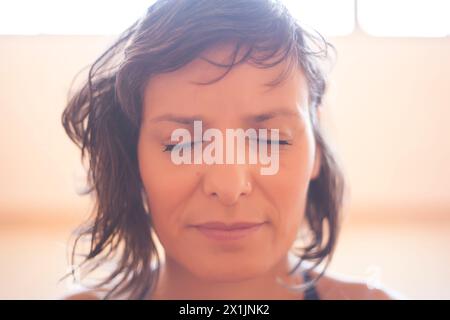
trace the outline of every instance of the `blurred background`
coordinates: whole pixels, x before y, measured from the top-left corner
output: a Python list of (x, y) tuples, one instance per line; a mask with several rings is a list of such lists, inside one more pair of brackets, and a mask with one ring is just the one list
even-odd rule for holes
[[(325, 125), (339, 155), (349, 184), (349, 195), (344, 212), (345, 219), (335, 255), (330, 268), (331, 272), (385, 285), (413, 299), (450, 299), (450, 1), (442, 0), (377, 0), (333, 0), (285, 1), (300, 20), (322, 32), (337, 49), (337, 61), (331, 72), (329, 89), (325, 101)], [(57, 282), (68, 270), (68, 240), (71, 232), (89, 214), (92, 204), (90, 198), (78, 196), (76, 191), (83, 184), (79, 152), (66, 136), (59, 121), (73, 77), (103, 52), (119, 33), (143, 14), (152, 1), (107, 1), (1, 0), (0, 8), (0, 299), (56, 299), (71, 288), (71, 280)]]

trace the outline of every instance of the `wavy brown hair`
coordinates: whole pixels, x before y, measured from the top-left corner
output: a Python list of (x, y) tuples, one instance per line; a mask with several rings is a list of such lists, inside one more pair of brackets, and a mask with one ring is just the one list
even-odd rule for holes
[[(343, 176), (333, 153), (326, 141), (315, 112), (321, 104), (326, 86), (325, 73), (319, 65), (330, 58), (329, 49), (333, 47), (318, 34), (305, 30), (280, 1), (262, 0), (159, 0), (150, 7), (145, 14), (126, 30), (119, 37), (90, 67), (86, 81), (70, 98), (62, 116), (62, 123), (70, 139), (80, 147), (82, 160), (88, 163), (88, 192), (96, 201), (90, 218), (77, 230), (71, 257), (73, 266), (79, 247), (79, 240), (86, 237), (90, 248), (79, 267), (88, 273), (110, 261), (114, 261), (114, 267), (105, 278), (93, 287), (98, 288), (110, 286), (104, 299), (125, 295), (131, 299), (140, 299), (149, 296), (158, 280), (160, 260), (152, 227), (151, 215), (145, 203), (137, 156), (137, 144), (142, 112), (143, 91), (152, 76), (181, 68), (200, 56), (207, 49), (231, 40), (235, 47), (228, 63), (222, 64), (207, 60), (225, 69), (221, 78), (199, 85), (205, 85), (221, 80), (235, 65), (246, 62), (260, 68), (270, 68), (284, 61), (289, 61), (287, 70), (267, 86), (275, 86), (283, 80), (289, 70), (300, 67), (306, 76), (309, 93), (309, 106), (313, 124), (314, 135), (322, 156), (319, 176), (310, 182), (305, 213), (311, 236), (308, 243), (297, 250), (300, 261), (312, 261), (314, 268), (324, 261), (328, 265), (335, 247), (339, 228), (344, 186)], [(245, 50), (242, 58), (237, 60), (239, 50)]]

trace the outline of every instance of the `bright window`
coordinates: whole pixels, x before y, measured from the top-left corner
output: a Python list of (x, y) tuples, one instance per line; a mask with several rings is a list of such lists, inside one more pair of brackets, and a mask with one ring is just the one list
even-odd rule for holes
[[(317, 30), (327, 36), (344, 36), (352, 33), (355, 27), (355, 20), (357, 20), (362, 30), (373, 36), (428, 37), (440, 37), (450, 35), (450, 0), (283, 0), (296, 18), (303, 24)], [(26, 35), (45, 34), (100, 34), (111, 35), (118, 34), (144, 14), (146, 10), (155, 0), (25, 0), (1, 0), (0, 5), (0, 34), (22, 34)], [(354, 18), (357, 10), (358, 19)]]
[[(118, 34), (140, 17), (155, 0), (76, 0), (2, 0), (0, 4), (0, 34), (21, 34), (25, 35), (46, 34)], [(327, 35), (344, 35), (352, 32), (354, 25), (354, 0), (284, 0), (295, 16), (308, 25)]]
[(315, 29), (324, 35), (329, 36), (340, 36), (347, 35), (353, 32), (355, 25), (355, 0), (283, 0), (292, 13), (301, 23), (306, 25)]
[(131, 0), (129, 1), (119, 0), (3, 0), (0, 3), (0, 34), (22, 34), (26, 35), (45, 34), (119, 34), (145, 13), (148, 6), (155, 1), (151, 0)]
[(361, 28), (369, 34), (377, 36), (408, 37), (442, 37), (450, 35), (450, 1), (444, 0), (358, 0), (358, 21)]

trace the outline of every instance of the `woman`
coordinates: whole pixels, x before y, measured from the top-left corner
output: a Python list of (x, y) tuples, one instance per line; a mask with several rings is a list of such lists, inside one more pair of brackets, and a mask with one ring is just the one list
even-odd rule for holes
[[(265, 0), (160, 0), (150, 7), (145, 16), (128, 29), (92, 66), (86, 84), (72, 97), (62, 117), (63, 125), (70, 138), (81, 147), (83, 157), (88, 157), (90, 191), (97, 201), (92, 218), (78, 236), (90, 238), (90, 250), (81, 267), (92, 264), (93, 268), (113, 260), (114, 267), (105, 280), (90, 290), (66, 297), (70, 299), (124, 298), (131, 299), (387, 299), (391, 296), (382, 290), (370, 288), (364, 283), (345, 281), (325, 275), (338, 235), (344, 186), (342, 174), (322, 133), (320, 125), (321, 100), (325, 90), (325, 78), (319, 62), (328, 58), (328, 43), (303, 29), (280, 2)], [(222, 133), (240, 129), (276, 133), (256, 136), (259, 151), (264, 149), (274, 166), (271, 174), (262, 174), (263, 162), (221, 162), (219, 155), (226, 157), (233, 151), (246, 155), (246, 147), (218, 143)], [(194, 132), (199, 124), (210, 132), (208, 136)], [(189, 134), (182, 142), (174, 138), (176, 131)], [(175, 163), (176, 152), (192, 162)]]

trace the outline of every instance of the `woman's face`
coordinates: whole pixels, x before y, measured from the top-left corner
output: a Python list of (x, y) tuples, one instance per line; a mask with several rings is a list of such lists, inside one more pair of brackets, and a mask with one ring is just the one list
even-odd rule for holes
[[(153, 77), (148, 84), (145, 91), (142, 122), (138, 144), (139, 168), (155, 230), (165, 250), (167, 258), (176, 262), (197, 277), (211, 280), (236, 281), (264, 274), (270, 270), (286, 256), (295, 239), (304, 214), (309, 181), (319, 174), (320, 154), (316, 148), (307, 104), (308, 98), (305, 78), (300, 70), (293, 71), (287, 79), (279, 85), (269, 89), (264, 84), (273, 80), (286, 68), (285, 63), (269, 69), (260, 69), (248, 64), (237, 65), (220, 81), (207, 85), (199, 85), (192, 82), (205, 82), (220, 76), (225, 71), (203, 60), (197, 59), (182, 69)], [(203, 130), (214, 128), (221, 131), (225, 140), (225, 129), (279, 129), (279, 141), (289, 141), (289, 145), (280, 144), (279, 149), (279, 167), (277, 173), (270, 175), (261, 174), (262, 163), (228, 164), (175, 164), (165, 146), (178, 143), (170, 140), (174, 129), (185, 128), (194, 136), (192, 119), (202, 120)], [(228, 231), (209, 229), (205, 223), (219, 222), (229, 225), (241, 222), (249, 222), (256, 225), (251, 229)], [(230, 53), (227, 49), (217, 48), (204, 53), (208, 58), (218, 62)]]

